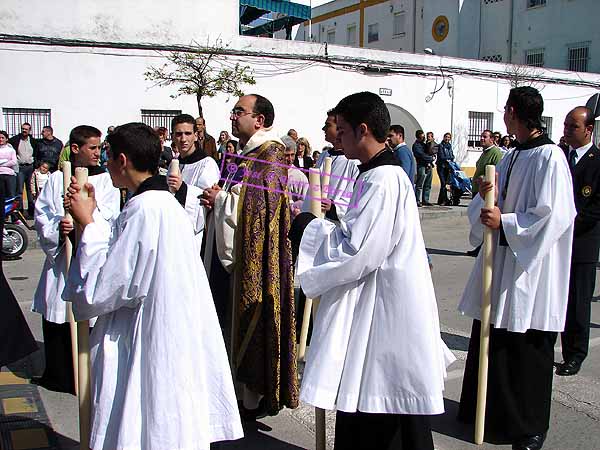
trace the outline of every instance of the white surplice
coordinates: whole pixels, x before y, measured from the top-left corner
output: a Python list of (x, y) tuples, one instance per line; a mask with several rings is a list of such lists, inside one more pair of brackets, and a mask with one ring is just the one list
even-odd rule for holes
[(98, 320), (90, 338), (92, 365), (92, 415), (91, 449), (138, 450), (208, 450), (210, 442), (241, 438), (243, 434), (227, 356), (205, 271), (196, 247), (188, 244), (193, 238), (193, 229), (185, 212), (170, 192), (149, 190), (131, 198), (114, 224), (112, 231), (96, 223), (88, 225), (82, 235), (76, 258), (72, 265), (65, 294), (73, 298), (75, 318), (81, 320), (98, 315)]
[(316, 317), (301, 388), (301, 400), (317, 407), (352, 412), (412, 414), (439, 414), (444, 411), (443, 390), (446, 367), (454, 358), (441, 339), (436, 301), (412, 185), (400, 166), (384, 165), (367, 171), (358, 177), (364, 184), (361, 192), (355, 191), (352, 199), (358, 206), (349, 209), (338, 225), (323, 219), (314, 219), (304, 231), (297, 263), (301, 287), (309, 298), (321, 297)]
[[(220, 171), (218, 165), (212, 157), (207, 156), (193, 163), (181, 164), (181, 173), (182, 179), (188, 186), (188, 200), (191, 193), (198, 191), (197, 195), (202, 194), (202, 191), (218, 183), (220, 179)], [(193, 203), (194, 207), (189, 206), (193, 204), (186, 199), (186, 210), (192, 219), (198, 248), (201, 248), (204, 233), (206, 218), (206, 212), (204, 207), (201, 207), (199, 198)]]
[[(50, 177), (35, 204), (34, 223), (41, 247), (46, 257), (32, 304), (32, 311), (39, 313), (48, 321), (59, 324), (67, 322), (67, 306), (61, 297), (65, 284), (65, 277), (66, 263), (64, 249), (64, 239), (60, 239), (59, 222), (64, 217), (63, 196), (63, 173), (56, 170)], [(120, 203), (120, 194), (118, 189), (114, 187), (108, 172), (88, 177), (88, 182), (94, 186), (96, 193), (97, 207), (94, 213), (94, 220), (98, 222), (103, 221), (110, 223), (119, 215)]]
[[(327, 194), (327, 198), (334, 202), (337, 215), (340, 219), (345, 215), (349, 205), (351, 204), (351, 197), (353, 193), (355, 182), (359, 175), (358, 167), (359, 161), (347, 159), (345, 155), (330, 155), (329, 151), (323, 151), (316, 164), (317, 169), (322, 167), (325, 157), (332, 157), (332, 162), (331, 175)], [(303, 206), (303, 211), (309, 211), (310, 207), (310, 202), (305, 202)]]
[[(494, 255), (491, 306), (491, 323), (497, 328), (502, 328), (512, 332), (524, 332), (529, 329), (548, 331), (562, 331), (565, 323), (569, 283), (569, 270), (572, 242), (573, 225), (576, 212), (573, 197), (572, 181), (566, 158), (559, 147), (549, 144), (521, 151), (517, 158), (514, 148), (497, 164), (498, 178), (498, 192), (502, 193), (511, 159), (514, 159), (506, 199), (499, 195), (498, 206), (502, 213), (501, 220), (508, 246), (499, 246), (499, 231), (494, 233)], [(480, 321), (483, 252), (480, 252), (460, 302), (458, 311)], [(483, 228), (479, 216), (484, 202), (478, 194), (471, 203), (468, 210), (471, 227), (470, 241), (474, 245), (480, 245), (483, 238)]]

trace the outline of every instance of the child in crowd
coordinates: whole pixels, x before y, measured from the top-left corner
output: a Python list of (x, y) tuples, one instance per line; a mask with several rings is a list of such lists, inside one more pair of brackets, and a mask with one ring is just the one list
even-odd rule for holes
[(47, 161), (43, 161), (38, 168), (34, 170), (31, 179), (31, 190), (33, 197), (34, 202), (38, 198), (44, 186), (48, 180), (50, 175), (49, 168), (50, 170), (50, 165)]

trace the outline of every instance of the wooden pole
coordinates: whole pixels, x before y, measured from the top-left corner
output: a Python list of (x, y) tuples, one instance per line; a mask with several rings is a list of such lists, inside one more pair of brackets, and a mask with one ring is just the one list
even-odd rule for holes
[[(79, 404), (79, 416), (80, 450), (89, 450), (91, 415), (90, 374), (89, 341), (89, 321), (86, 320), (77, 322), (78, 362), (78, 380), (79, 392), (78, 396)], [(75, 168), (75, 175), (77, 182), (81, 187), (80, 196), (87, 199), (88, 193), (85, 185), (88, 181), (88, 173), (87, 168), (81, 167)]]
[[(77, 334), (77, 326), (73, 315), (72, 304), (71, 302), (67, 302), (67, 314), (69, 323), (71, 339), (72, 360), (73, 362), (74, 380), (75, 394), (78, 395), (78, 357)], [(71, 182), (72, 167), (70, 161), (65, 161), (62, 166), (63, 178), (63, 192), (65, 195)], [(65, 280), (68, 276), (68, 274), (72, 257), (73, 244), (67, 235), (65, 238)], [(65, 218), (72, 220), (71, 215), (65, 210)]]
[[(483, 442), (484, 436), (487, 389), (489, 349), (491, 302), (491, 295), (493, 268), (493, 230), (486, 226), (484, 230), (483, 255), (483, 271), (481, 319), (480, 345), (479, 362), (478, 383), (476, 416), (475, 429), (475, 443), (480, 446)], [(485, 168), (485, 180), (492, 183), (492, 189), (485, 196), (485, 208), (493, 208), (495, 201), (495, 165), (487, 165)]]
[[(179, 164), (179, 160), (174, 158), (171, 161), (168, 168), (168, 175), (176, 175), (180, 173)], [(170, 187), (169, 186), (169, 191), (174, 194), (176, 192)]]

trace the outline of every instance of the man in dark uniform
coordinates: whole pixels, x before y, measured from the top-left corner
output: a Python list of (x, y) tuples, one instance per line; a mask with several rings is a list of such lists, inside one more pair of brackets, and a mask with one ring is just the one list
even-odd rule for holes
[(574, 226), (569, 292), (565, 330), (561, 335), (563, 362), (557, 369), (556, 374), (562, 376), (576, 375), (588, 353), (591, 306), (591, 301), (594, 292), (600, 240), (600, 151), (592, 142), (595, 116), (592, 111), (585, 107), (577, 107), (568, 114), (564, 123), (564, 136), (570, 150), (566, 153), (573, 179), (574, 196), (577, 213)]

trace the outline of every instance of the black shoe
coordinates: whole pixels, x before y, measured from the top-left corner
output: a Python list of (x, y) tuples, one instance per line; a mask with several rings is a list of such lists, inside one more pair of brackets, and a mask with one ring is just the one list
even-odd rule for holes
[(418, 207), (422, 207), (423, 205), (421, 202), (417, 201), (417, 205)]
[(580, 362), (574, 360), (570, 360), (559, 365), (556, 371), (556, 375), (563, 376), (569, 376), (576, 375), (579, 371), (581, 366)]
[(260, 401), (258, 407), (255, 409), (248, 409), (244, 407), (242, 402), (238, 402), (239, 409), (241, 418), (243, 421), (252, 422), (265, 417), (269, 415), (264, 397)]
[(533, 436), (526, 437), (512, 444), (512, 450), (538, 450), (542, 448), (544, 442), (546, 437), (546, 433), (541, 434)]
[(423, 205), (426, 206), (435, 206), (431, 203), (429, 202), (423, 202)]

